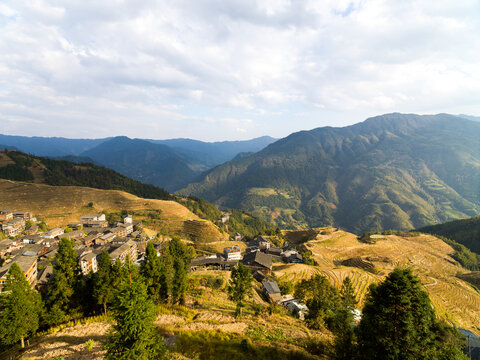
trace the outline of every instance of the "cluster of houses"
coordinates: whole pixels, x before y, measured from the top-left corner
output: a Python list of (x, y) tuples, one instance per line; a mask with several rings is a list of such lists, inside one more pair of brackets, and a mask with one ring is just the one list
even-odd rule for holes
[(283, 249), (274, 247), (266, 237), (259, 236), (249, 242), (244, 254), (238, 245), (224, 248), (223, 254), (218, 254), (206, 256), (199, 256), (191, 261), (191, 271), (208, 269), (219, 270), (229, 270), (237, 265), (241, 262), (251, 270), (254, 278), (262, 284), (262, 290), (269, 301), (275, 303), (285, 306), (289, 310), (303, 320), (305, 314), (308, 312), (308, 308), (297, 299), (295, 299), (290, 295), (281, 295), (278, 284), (274, 281), (268, 281), (267, 276), (271, 273), (273, 261), (277, 261), (287, 263), (303, 263), (302, 256), (298, 251), (291, 249)]
[(27, 220), (35, 220), (30, 212), (26, 211), (11, 211), (8, 209), (2, 209), (0, 212), (0, 219), (1, 229), (5, 235), (10, 236), (17, 236), (25, 230)]
[[(128, 215), (124, 216), (122, 221), (110, 226), (106, 220), (105, 214), (97, 214), (81, 217), (79, 222), (70, 223), (66, 229), (60, 228), (51, 229), (45, 232), (39, 232), (37, 224), (25, 229), (25, 220), (31, 220), (32, 225), (37, 221), (30, 212), (13, 212), (5, 209), (1, 211), (0, 222), (3, 232), (10, 237), (0, 241), (0, 290), (6, 280), (9, 269), (14, 262), (18, 264), (32, 287), (41, 288), (47, 284), (53, 270), (51, 262), (55, 255), (61, 238), (68, 238), (75, 241), (75, 249), (78, 255), (82, 273), (86, 275), (90, 272), (96, 273), (98, 266), (98, 260), (101, 253), (106, 250), (114, 263), (118, 258), (123, 264), (127, 258), (135, 262), (138, 258), (140, 253), (144, 252), (147, 238), (143, 231), (141, 222), (134, 222), (132, 216)], [(12, 232), (10, 227), (17, 226), (17, 222), (22, 224), (18, 229)]]
[(272, 246), (269, 240), (262, 236), (259, 236), (249, 242), (244, 254), (239, 246), (226, 247), (222, 254), (218, 254), (205, 256), (200, 256), (193, 260), (191, 264), (191, 270), (209, 269), (220, 270), (228, 270), (235, 266), (240, 262), (249, 267), (253, 273), (257, 272), (269, 274), (272, 269), (273, 260), (286, 263), (303, 263), (302, 255), (296, 249), (283, 249)]
[[(40, 290), (46, 286), (53, 271), (51, 263), (57, 251), (60, 239), (67, 238), (74, 240), (82, 274), (95, 273), (98, 269), (98, 261), (102, 252), (106, 250), (114, 263), (118, 259), (124, 264), (127, 258), (135, 262), (139, 262), (139, 254), (144, 253), (147, 239), (141, 222), (134, 222), (131, 215), (124, 216), (122, 221), (109, 225), (104, 214), (94, 214), (81, 217), (79, 222), (69, 223), (66, 229), (57, 227), (44, 232), (40, 231), (31, 212), (2, 209), (0, 213), (0, 224), (2, 230), (8, 238), (0, 241), (0, 291), (6, 280), (9, 269), (14, 262), (18, 264), (32, 287), (36, 286)], [(201, 256), (191, 261), (191, 270), (204, 269), (216, 269), (229, 270), (241, 262), (252, 270), (254, 278), (262, 283), (262, 290), (269, 301), (283, 305), (302, 319), (308, 308), (290, 295), (281, 295), (277, 282), (266, 280), (272, 269), (273, 260), (289, 263), (302, 262), (302, 256), (296, 250), (275, 248), (265, 237), (260, 236), (249, 242), (245, 253), (242, 253), (241, 248), (235, 245), (224, 249), (223, 253), (210, 256)], [(235, 238), (241, 238), (241, 234), (236, 234)], [(30, 226), (26, 228), (27, 221)]]

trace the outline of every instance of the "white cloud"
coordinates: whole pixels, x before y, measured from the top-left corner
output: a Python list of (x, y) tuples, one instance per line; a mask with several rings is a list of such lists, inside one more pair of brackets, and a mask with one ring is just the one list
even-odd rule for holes
[[(186, 136), (205, 139), (245, 138), (267, 134), (282, 136), (299, 129), (361, 121), (364, 117), (392, 111), (420, 112), (480, 113), (480, 73), (479, 4), (473, 0), (408, 0), (399, 2), (386, 0), (321, 1), (307, 0), (271, 0), (258, 2), (253, 0), (145, 1), (121, 0), (5, 0), (0, 7), (0, 131), (24, 135), (101, 137), (122, 134), (140, 137), (161, 138)], [(298, 113), (306, 114), (294, 122)]]

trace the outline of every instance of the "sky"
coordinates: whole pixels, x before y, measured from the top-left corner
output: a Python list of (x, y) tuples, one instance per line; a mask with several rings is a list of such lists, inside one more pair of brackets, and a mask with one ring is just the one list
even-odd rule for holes
[(211, 141), (245, 139), (266, 135), (282, 137), (296, 131), (325, 126), (344, 126), (362, 121), (368, 117), (393, 112), (428, 114), (443, 113), (480, 115), (480, 3), (476, 0), (264, 0), (260, 1), (246, 0), (1, 0), (0, 5), (0, 133), (29, 136), (60, 136), (74, 138), (97, 138), (120, 135), (143, 138), (160, 139), (183, 137)]

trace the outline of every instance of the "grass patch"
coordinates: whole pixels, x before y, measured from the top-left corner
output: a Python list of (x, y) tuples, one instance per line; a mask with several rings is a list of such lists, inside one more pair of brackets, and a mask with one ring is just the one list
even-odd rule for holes
[(248, 338), (234, 334), (224, 333), (220, 331), (183, 331), (179, 332), (175, 347), (175, 351), (191, 358), (203, 360), (228, 360), (235, 359), (242, 360), (259, 359), (272, 360), (315, 359), (302, 349), (298, 348), (295, 349), (288, 345), (277, 342), (268, 345), (264, 343), (257, 342), (253, 342)]

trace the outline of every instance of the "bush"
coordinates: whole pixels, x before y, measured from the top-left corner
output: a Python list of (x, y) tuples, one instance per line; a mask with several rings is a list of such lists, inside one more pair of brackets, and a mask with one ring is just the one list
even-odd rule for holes
[(85, 345), (88, 351), (91, 351), (93, 349), (94, 341), (93, 339), (90, 339), (86, 341)]

